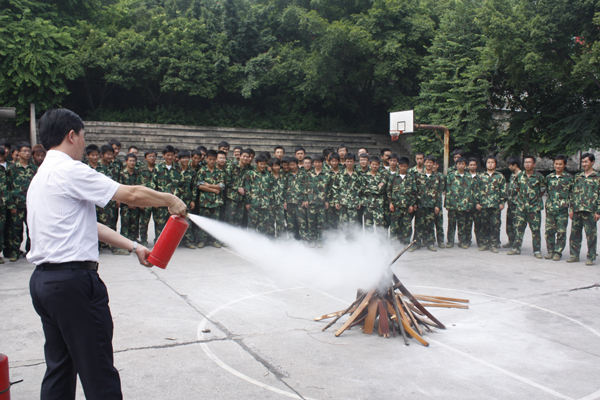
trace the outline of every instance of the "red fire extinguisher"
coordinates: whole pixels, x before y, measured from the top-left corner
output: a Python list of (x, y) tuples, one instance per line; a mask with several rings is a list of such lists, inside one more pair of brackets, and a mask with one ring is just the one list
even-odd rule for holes
[(8, 357), (5, 355), (0, 353), (0, 400), (10, 400), (10, 383), (9, 378)]
[(148, 257), (148, 261), (152, 264), (163, 269), (165, 269), (167, 265), (183, 237), (189, 225), (183, 216), (176, 215), (172, 215), (167, 222), (157, 242)]

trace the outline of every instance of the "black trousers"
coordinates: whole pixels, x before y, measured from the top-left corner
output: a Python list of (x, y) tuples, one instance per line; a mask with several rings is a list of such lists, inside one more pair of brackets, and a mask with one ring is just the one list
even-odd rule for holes
[(41, 390), (41, 400), (60, 399), (75, 399), (77, 374), (79, 374), (85, 395), (87, 400), (104, 399), (122, 399), (120, 380), (118, 372), (113, 365), (113, 350), (112, 346), (113, 326), (112, 318), (108, 304), (108, 295), (106, 287), (96, 271), (85, 270), (43, 271), (35, 270), (30, 280), (30, 291), (34, 307), (41, 318), (46, 341), (44, 349), (47, 367)]

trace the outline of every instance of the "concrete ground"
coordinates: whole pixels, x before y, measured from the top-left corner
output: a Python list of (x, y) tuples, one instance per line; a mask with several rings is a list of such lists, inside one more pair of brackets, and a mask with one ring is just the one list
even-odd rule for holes
[[(572, 265), (563, 261), (537, 260), (532, 256), (530, 235), (528, 230), (522, 256), (509, 257), (504, 253), (479, 252), (475, 246), (465, 250), (456, 247), (432, 252), (425, 250), (405, 254), (393, 269), (411, 292), (470, 299), (470, 310), (430, 309), (448, 328), (424, 336), (431, 344), (427, 348), (412, 340), (407, 348), (400, 337), (385, 339), (353, 328), (336, 338), (333, 329), (321, 332), (327, 321), (313, 322), (315, 316), (346, 308), (355, 296), (355, 287), (341, 293), (325, 293), (300, 284), (282, 285), (263, 275), (262, 270), (226, 249), (178, 249), (167, 270), (149, 269), (137, 264), (134, 256), (114, 256), (103, 250), (100, 259), (100, 274), (108, 287), (115, 326), (114, 334), (115, 364), (121, 375), (124, 397), (130, 399), (380, 399), (384, 398), (437, 399), (600, 399), (600, 265), (586, 266), (584, 261)], [(12, 399), (37, 399), (44, 369), (42, 325), (29, 300), (28, 281), (34, 267), (22, 259), (0, 266), (0, 352), (9, 356), (11, 381), (24, 380), (11, 388)], [(77, 398), (85, 398), (79, 384)]]

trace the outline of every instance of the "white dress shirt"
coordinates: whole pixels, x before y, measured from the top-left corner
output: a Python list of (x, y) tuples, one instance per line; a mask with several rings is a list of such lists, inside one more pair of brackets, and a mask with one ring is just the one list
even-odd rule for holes
[(31, 183), (27, 195), (27, 220), (31, 241), (31, 251), (26, 255), (29, 262), (36, 265), (44, 263), (61, 263), (75, 261), (99, 261), (97, 223), (95, 205), (104, 208), (114, 195), (120, 185), (116, 182), (79, 161), (73, 159), (65, 153), (55, 150), (50, 150)]

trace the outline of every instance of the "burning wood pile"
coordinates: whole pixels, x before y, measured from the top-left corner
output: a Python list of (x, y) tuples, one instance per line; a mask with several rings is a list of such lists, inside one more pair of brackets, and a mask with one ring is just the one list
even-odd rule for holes
[[(335, 336), (340, 336), (344, 331), (362, 323), (363, 333), (372, 334), (375, 328), (376, 321), (379, 335), (385, 337), (396, 336), (397, 333), (401, 335), (406, 345), (410, 345), (407, 338), (412, 337), (425, 346), (430, 344), (422, 338), (424, 330), (431, 332), (431, 327), (446, 329), (444, 325), (431, 314), (425, 307), (461, 308), (467, 309), (470, 300), (444, 297), (420, 295), (412, 295), (394, 274), (390, 270), (391, 275), (384, 278), (383, 282), (377, 288), (367, 292), (359, 291), (356, 299), (347, 309), (317, 317), (315, 321), (331, 318), (335, 319), (321, 330), (324, 331), (333, 325), (344, 315), (350, 314), (348, 320), (336, 331)], [(400, 253), (391, 263), (390, 267), (399, 259), (401, 255), (415, 243), (414, 241)]]

